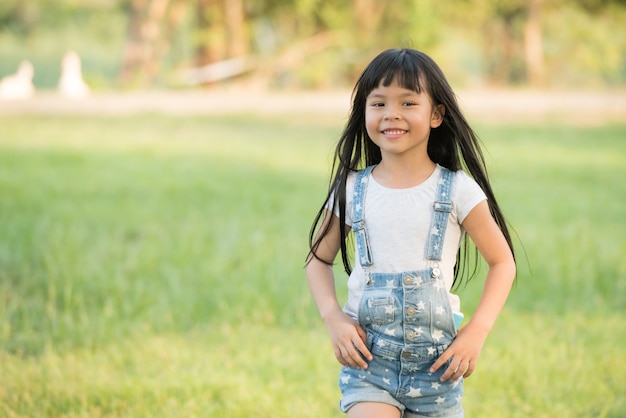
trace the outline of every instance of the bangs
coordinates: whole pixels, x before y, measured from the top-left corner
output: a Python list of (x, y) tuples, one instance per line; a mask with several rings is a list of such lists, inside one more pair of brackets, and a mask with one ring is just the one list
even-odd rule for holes
[(403, 88), (421, 93), (422, 92), (421, 71), (414, 61), (410, 60), (405, 54), (401, 54), (390, 62), (386, 72), (381, 77), (377, 84), (376, 82), (376, 88), (382, 82), (383, 86), (388, 87), (394, 80), (397, 80), (398, 85)]
[(411, 56), (410, 51), (404, 50), (388, 50), (377, 57), (370, 65), (363, 74), (361, 87), (362, 87), (366, 96), (373, 90), (380, 85), (387, 87), (395, 80), (403, 88), (421, 93), (423, 89), (422, 76), (420, 69), (420, 60), (416, 56)]

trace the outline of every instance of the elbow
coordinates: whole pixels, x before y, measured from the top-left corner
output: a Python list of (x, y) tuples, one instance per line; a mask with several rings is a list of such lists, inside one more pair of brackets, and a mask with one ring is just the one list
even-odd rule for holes
[(312, 254), (307, 258), (305, 266), (305, 272), (306, 276), (309, 281), (312, 279), (328, 273), (329, 271), (332, 272), (332, 263), (329, 263), (322, 259)]
[(517, 275), (517, 268), (516, 263), (512, 255), (510, 258), (500, 264), (500, 271), (502, 272), (502, 276), (507, 278), (510, 282), (515, 282)]
[(506, 257), (500, 260), (489, 263), (489, 271), (495, 275), (495, 276), (512, 283), (515, 281), (517, 273), (517, 269), (515, 261), (513, 257)]

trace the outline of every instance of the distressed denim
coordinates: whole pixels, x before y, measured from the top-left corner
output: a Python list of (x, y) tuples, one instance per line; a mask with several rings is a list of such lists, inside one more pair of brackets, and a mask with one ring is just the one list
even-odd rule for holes
[(358, 402), (381, 402), (393, 405), (400, 409), (406, 417), (438, 417), (463, 418), (461, 401), (463, 393), (463, 380), (439, 382), (449, 362), (434, 373), (429, 373), (429, 368), (451, 343), (456, 334), (456, 326), (447, 291), (437, 262), (441, 259), (442, 246), (451, 206), (450, 195), (453, 173), (446, 169), (442, 171), (433, 212), (432, 228), (428, 241), (426, 259), (432, 260), (431, 267), (424, 270), (398, 273), (388, 273), (376, 271), (369, 245), (366, 227), (363, 218), (365, 193), (372, 166), (359, 173), (355, 184), (354, 197), (354, 219), (353, 228), (358, 259), (366, 274), (366, 283), (359, 307), (358, 320), (367, 333), (367, 346), (374, 358), (365, 370), (342, 367), (339, 378), (339, 386), (343, 395), (340, 404), (343, 413)]

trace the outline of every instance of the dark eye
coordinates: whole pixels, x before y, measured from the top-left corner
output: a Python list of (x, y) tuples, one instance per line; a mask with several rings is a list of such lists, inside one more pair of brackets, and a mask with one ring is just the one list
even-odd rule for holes
[(384, 103), (380, 102), (375, 102), (371, 103), (371, 106), (374, 107), (383, 107), (384, 105)]
[(404, 106), (408, 107), (409, 106), (413, 106), (417, 104), (415, 102), (407, 101), (408, 102), (404, 102), (403, 105)]

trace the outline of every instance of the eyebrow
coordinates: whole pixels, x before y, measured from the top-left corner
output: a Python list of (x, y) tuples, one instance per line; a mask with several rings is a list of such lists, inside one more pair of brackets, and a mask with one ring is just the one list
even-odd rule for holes
[[(406, 92), (399, 95), (401, 97), (415, 96), (419, 96), (420, 95), (416, 92), (409, 91), (411, 92)], [(379, 93), (375, 93), (377, 94), (372, 94), (368, 95), (368, 98), (386, 98), (387, 96), (383, 94)]]

